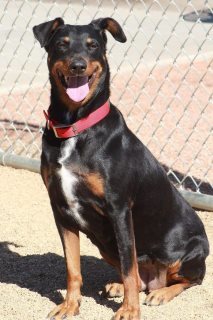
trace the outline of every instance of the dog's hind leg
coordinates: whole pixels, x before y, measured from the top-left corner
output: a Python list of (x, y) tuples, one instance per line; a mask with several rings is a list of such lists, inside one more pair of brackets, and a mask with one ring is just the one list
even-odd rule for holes
[(199, 259), (195, 257), (195, 258), (182, 263), (181, 261), (177, 261), (168, 267), (167, 274), (167, 283), (165, 287), (155, 290), (151, 291), (146, 298), (145, 304), (153, 306), (164, 304), (170, 301), (181, 293), (186, 289), (191, 287), (195, 285), (201, 284), (203, 278), (205, 273), (205, 264), (204, 259)]
[(175, 284), (169, 287), (165, 287), (160, 289), (155, 290), (148, 294), (147, 298), (146, 296), (145, 304), (151, 306), (156, 306), (167, 303), (168, 302), (181, 293), (186, 289), (193, 285), (188, 282), (189, 283), (185, 282), (181, 283)]

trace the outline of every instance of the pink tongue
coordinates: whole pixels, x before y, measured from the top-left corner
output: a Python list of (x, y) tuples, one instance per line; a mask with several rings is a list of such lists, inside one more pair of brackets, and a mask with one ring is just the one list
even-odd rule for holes
[(89, 92), (88, 78), (86, 77), (71, 77), (70, 79), (68, 89), (67, 87), (66, 92), (70, 98), (71, 99), (76, 102), (78, 102), (82, 101), (86, 97)]

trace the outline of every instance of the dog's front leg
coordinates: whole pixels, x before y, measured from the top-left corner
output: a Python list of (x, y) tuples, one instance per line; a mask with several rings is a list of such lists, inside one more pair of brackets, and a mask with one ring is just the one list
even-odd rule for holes
[(124, 287), (124, 299), (122, 305), (114, 316), (114, 320), (140, 320), (139, 295), (138, 272), (138, 268), (136, 251), (132, 217), (131, 211), (128, 207), (122, 210), (116, 209), (112, 211), (111, 217), (116, 237), (120, 259), (121, 275)]
[(66, 263), (67, 271), (67, 292), (66, 297), (63, 303), (57, 306), (48, 316), (49, 318), (53, 318), (54, 320), (69, 319), (74, 315), (79, 314), (79, 309), (81, 298), (81, 291), (82, 280), (80, 268), (80, 250), (79, 231), (75, 230), (70, 230), (66, 229), (61, 226), (57, 225), (61, 238), (63, 246)]

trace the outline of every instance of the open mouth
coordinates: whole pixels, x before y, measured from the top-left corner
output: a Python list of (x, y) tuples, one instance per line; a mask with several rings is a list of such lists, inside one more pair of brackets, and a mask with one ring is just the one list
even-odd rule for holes
[(60, 71), (58, 71), (58, 75), (61, 82), (66, 91), (66, 92), (70, 99), (76, 102), (79, 102), (84, 100), (88, 94), (96, 77), (96, 72), (89, 76), (85, 75), (67, 76), (66, 76)]

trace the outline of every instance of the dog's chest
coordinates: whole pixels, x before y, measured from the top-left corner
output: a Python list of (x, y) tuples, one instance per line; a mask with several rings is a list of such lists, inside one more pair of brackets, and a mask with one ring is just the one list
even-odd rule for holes
[(69, 163), (75, 151), (77, 141), (77, 137), (67, 140), (63, 145), (61, 149), (59, 158), (58, 163), (62, 166), (57, 170), (57, 174), (59, 178), (60, 188), (63, 195), (67, 204), (69, 209), (63, 209), (63, 214), (65, 214), (72, 217), (75, 221), (80, 227), (85, 228), (87, 224), (86, 220), (82, 217), (82, 209), (79, 203), (78, 197), (76, 195), (76, 188), (79, 182), (78, 176), (73, 172), (72, 167)]
[(43, 149), (42, 174), (43, 179), (48, 190), (53, 210), (60, 221), (64, 220), (71, 227), (76, 227), (87, 234), (92, 232), (93, 229), (101, 230), (105, 228), (107, 216), (106, 213), (105, 190), (105, 182), (103, 176), (98, 168), (98, 164), (92, 161), (92, 157), (85, 156), (85, 152), (82, 152), (84, 149), (78, 136), (76, 136), (61, 143), (60, 148), (53, 148), (44, 138), (42, 149)]

